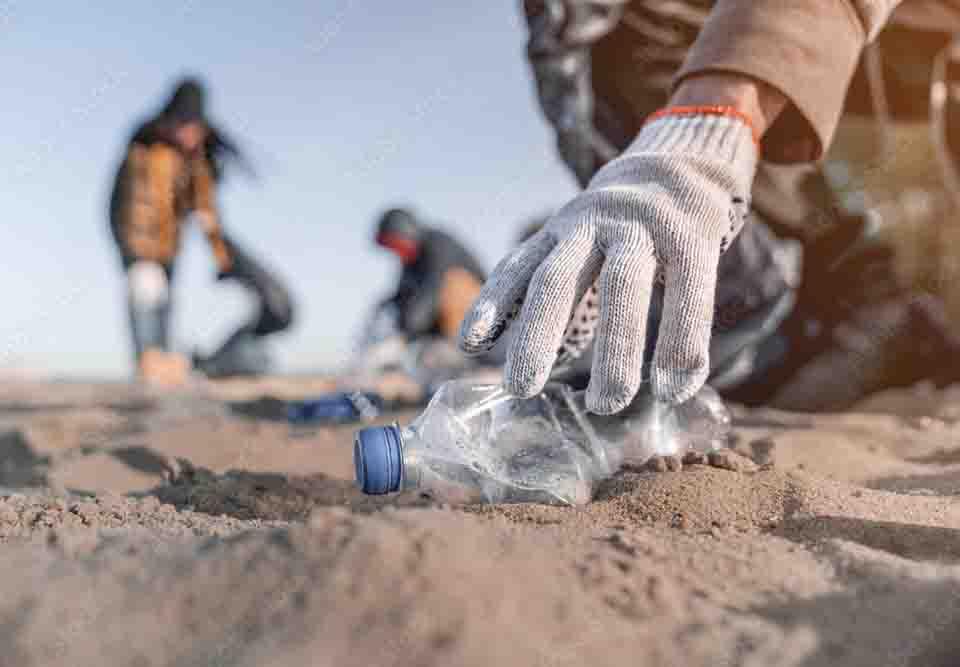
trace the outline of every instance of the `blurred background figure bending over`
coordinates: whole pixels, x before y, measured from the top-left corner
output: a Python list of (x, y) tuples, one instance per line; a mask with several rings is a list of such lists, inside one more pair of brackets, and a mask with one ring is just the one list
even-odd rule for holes
[(457, 348), (455, 342), (463, 316), (478, 293), (486, 274), (480, 263), (462, 243), (438, 227), (426, 224), (410, 209), (392, 208), (379, 215), (373, 240), (398, 258), (402, 266), (395, 291), (376, 305), (362, 332), (352, 366), (355, 372), (374, 373), (400, 369), (429, 385), (465, 370), (469, 365), (489, 363), (489, 359), (467, 361)]
[[(128, 282), (128, 300), (134, 356), (138, 374), (145, 380), (162, 384), (178, 384), (187, 378), (192, 366), (211, 377), (264, 373), (269, 369), (269, 359), (261, 340), (266, 335), (285, 329), (292, 323), (293, 307), (286, 287), (224, 232), (216, 201), (217, 187), (229, 163), (251, 170), (234, 143), (207, 118), (205, 85), (194, 79), (181, 80), (159, 114), (136, 128), (115, 180), (110, 203), (110, 225)], [(235, 280), (250, 291), (259, 305), (254, 316), (239, 326), (211, 356), (194, 355), (192, 361), (172, 350), (170, 340), (171, 282), (184, 228), (192, 218), (200, 225), (210, 245), (217, 271), (217, 280)]]
[(396, 309), (398, 329), (410, 338), (437, 335), (451, 340), (457, 335), (462, 318), (476, 296), (485, 278), (485, 274), (479, 263), (461, 243), (442, 230), (422, 224), (410, 210), (395, 208), (385, 212), (378, 221), (375, 239), (377, 244), (387, 249), (398, 257), (403, 266), (396, 293), (387, 300)]

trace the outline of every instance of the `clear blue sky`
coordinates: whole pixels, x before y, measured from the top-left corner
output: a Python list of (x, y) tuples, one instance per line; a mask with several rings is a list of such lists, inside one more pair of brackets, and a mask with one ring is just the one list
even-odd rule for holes
[[(406, 202), (459, 234), (490, 268), (507, 248), (522, 220), (563, 202), (575, 189), (553, 152), (551, 136), (538, 112), (523, 54), (524, 36), (517, 2), (510, 0), (458, 2), (344, 0), (268, 3), (185, 0), (70, 3), (50, 0), (0, 1), (0, 156), (0, 192), (4, 192), (0, 271), (0, 369), (18, 366), (69, 375), (123, 376), (130, 367), (121, 275), (106, 229), (106, 203), (113, 174), (132, 125), (163, 101), (178, 74), (197, 73), (210, 82), (212, 116), (241, 140), (260, 168), (260, 183), (232, 177), (220, 193), (227, 226), (292, 285), (301, 309), (297, 330), (277, 338), (274, 348), (284, 371), (308, 371), (340, 362), (371, 301), (389, 289), (398, 266), (370, 243), (372, 219), (386, 205)], [(185, 244), (176, 285), (176, 340), (181, 348), (212, 346), (246, 312), (248, 305), (241, 291), (213, 283), (213, 267), (203, 239), (192, 233)]]

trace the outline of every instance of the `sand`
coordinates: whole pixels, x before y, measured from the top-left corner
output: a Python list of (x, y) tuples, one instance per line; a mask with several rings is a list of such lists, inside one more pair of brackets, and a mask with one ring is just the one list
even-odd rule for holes
[[(416, 496), (387, 501), (362, 497), (352, 486), (351, 427), (306, 430), (235, 416), (216, 399), (244, 400), (266, 393), (289, 396), (321, 389), (324, 382), (305, 378), (199, 386), (184, 394), (158, 393), (122, 384), (71, 384), (12, 379), (0, 384), (0, 568), (0, 665), (486, 665), (742, 665), (752, 667), (775, 665), (957, 665), (960, 650), (960, 390), (919, 387), (873, 397), (845, 415), (809, 415), (738, 409), (734, 451), (708, 465), (685, 465), (681, 471), (626, 471), (604, 485), (586, 508), (515, 506), (459, 508), (429, 506)], [(410, 411), (385, 418), (408, 420)]]

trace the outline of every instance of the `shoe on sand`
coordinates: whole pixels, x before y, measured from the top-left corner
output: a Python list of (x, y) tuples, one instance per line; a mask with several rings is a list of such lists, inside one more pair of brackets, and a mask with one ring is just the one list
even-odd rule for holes
[(191, 363), (184, 355), (168, 352), (155, 348), (149, 348), (142, 354), (139, 365), (139, 375), (146, 383), (164, 387), (176, 387), (184, 385), (190, 376)]

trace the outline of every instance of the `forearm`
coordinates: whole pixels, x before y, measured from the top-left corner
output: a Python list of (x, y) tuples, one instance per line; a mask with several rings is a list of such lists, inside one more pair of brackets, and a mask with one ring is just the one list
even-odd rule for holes
[(743, 75), (712, 72), (690, 77), (682, 81), (670, 99), (669, 106), (728, 106), (733, 107), (749, 119), (757, 136), (761, 137), (774, 122), (787, 105), (787, 98), (775, 88), (762, 82)]
[(233, 259), (222, 233), (222, 229), (214, 214), (207, 211), (198, 211), (197, 214), (201, 221), (206, 236), (215, 260), (219, 272), (224, 273), (228, 272), (233, 266)]
[(216, 204), (215, 185), (205, 161), (201, 160), (193, 160), (191, 167), (193, 171), (195, 213), (209, 242), (218, 270), (222, 273), (228, 272), (232, 267), (233, 261), (224, 239)]

